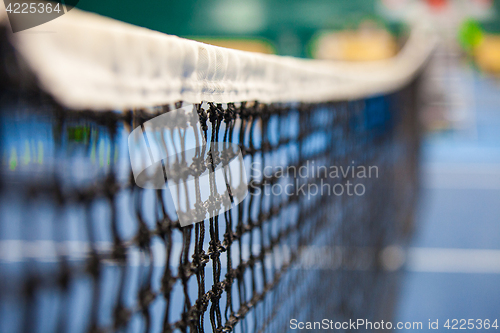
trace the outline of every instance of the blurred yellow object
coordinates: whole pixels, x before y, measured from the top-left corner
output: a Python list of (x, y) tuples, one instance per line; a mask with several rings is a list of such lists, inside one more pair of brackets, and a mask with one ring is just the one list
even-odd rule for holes
[(474, 49), (473, 53), (475, 60), (478, 65), (480, 69), (486, 72), (496, 74), (500, 74), (500, 35), (485, 34), (481, 42)]
[(372, 29), (363, 29), (356, 31), (347, 31), (323, 33), (317, 40), (315, 50), (313, 50), (313, 57), (318, 59), (329, 60), (358, 61), (369, 61), (385, 59), (392, 57), (397, 53), (397, 44), (394, 37), (385, 30), (379, 29), (374, 30)]
[(250, 52), (254, 52), (266, 54), (276, 54), (274, 47), (268, 42), (263, 40), (255, 39), (241, 39), (219, 38), (205, 38), (189, 37), (189, 39), (193, 39), (200, 42), (216, 46), (239, 50), (244, 51)]

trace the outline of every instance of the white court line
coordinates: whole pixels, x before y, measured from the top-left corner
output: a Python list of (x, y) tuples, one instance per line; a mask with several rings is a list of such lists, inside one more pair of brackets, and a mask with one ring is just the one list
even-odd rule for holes
[(423, 166), (422, 173), (423, 187), (433, 189), (472, 189), (495, 190), (500, 190), (500, 164), (453, 164), (428, 164)]
[[(402, 266), (406, 271), (415, 272), (444, 273), (467, 273), (500, 274), (500, 250), (488, 249), (432, 248), (410, 248), (406, 251), (398, 246), (390, 246), (379, 253), (384, 268), (390, 271), (399, 270)], [(3, 240), (0, 243), (0, 263), (17, 263), (32, 260), (43, 262), (57, 262), (61, 259), (57, 255), (65, 254), (71, 260), (81, 261), (88, 257), (90, 244), (86, 242), (73, 241), (57, 243), (49, 240), (42, 241)], [(306, 246), (301, 250), (302, 254), (297, 263), (302, 268), (314, 268), (334, 270), (341, 268), (352, 270), (369, 270), (376, 253), (373, 248), (345, 248), (338, 246)], [(142, 252), (136, 247), (130, 247), (128, 255), (127, 264), (134, 266), (146, 264), (148, 261)], [(160, 242), (156, 242), (151, 245), (154, 261), (152, 265), (162, 267), (165, 262), (165, 247)], [(359, 256), (364, 260), (366, 265), (344, 267), (342, 253), (346, 250)], [(288, 245), (277, 246), (274, 256), (282, 262), (287, 262), (290, 258), (291, 250)], [(174, 241), (171, 256), (174, 264), (178, 262), (182, 249), (182, 244)], [(97, 252), (110, 254), (113, 244), (108, 242), (96, 243)], [(243, 246), (243, 258), (248, 258), (249, 254), (248, 246)], [(257, 254), (262, 249), (255, 243), (251, 250)], [(225, 267), (225, 252), (221, 256), (221, 264)], [(233, 260), (237, 260), (238, 255), (236, 246), (233, 255)], [(266, 265), (271, 263), (266, 260)]]
[(410, 248), (407, 253), (406, 270), (413, 272), (455, 273), (470, 273), (493, 274), (500, 274), (500, 250), (482, 249), (436, 248)]

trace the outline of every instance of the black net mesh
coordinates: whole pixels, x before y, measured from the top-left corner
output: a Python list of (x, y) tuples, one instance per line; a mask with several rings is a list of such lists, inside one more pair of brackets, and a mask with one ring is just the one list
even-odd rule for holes
[[(410, 230), (416, 192), (418, 145), (416, 81), (391, 94), (352, 101), (309, 104), (262, 104), (258, 102), (194, 105), (207, 142), (232, 142), (240, 146), (246, 165), (259, 165), (261, 169), (249, 173), (250, 194), (238, 205), (221, 215), (181, 228), (168, 190), (141, 189), (135, 185), (127, 150), (127, 139), (129, 132), (157, 116), (186, 104), (180, 103), (142, 110), (96, 111), (74, 111), (65, 109), (39, 90), (22, 67), (9, 65), (17, 70), (14, 74), (3, 71), (4, 89), (1, 98), (1, 137), (2, 143), (0, 249), (0, 332), (281, 332), (290, 330), (290, 320), (307, 321), (391, 318), (399, 275), (386, 250), (392, 245), (404, 245)], [(348, 168), (373, 167), (371, 177), (350, 173), (331, 174), (333, 166)], [(3, 49), (4, 63), (8, 63), (10, 51)], [(308, 172), (299, 173), (301, 165), (307, 167)], [(285, 165), (281, 170), (264, 167)]]

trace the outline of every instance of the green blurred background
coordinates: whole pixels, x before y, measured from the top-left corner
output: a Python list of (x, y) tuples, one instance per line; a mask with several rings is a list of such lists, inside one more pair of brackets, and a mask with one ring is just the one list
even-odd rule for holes
[(262, 39), (272, 44), (279, 55), (308, 56), (307, 46), (317, 32), (324, 29), (335, 30), (357, 27), (362, 20), (370, 19), (385, 24), (396, 33), (400, 24), (385, 22), (376, 12), (377, 4), (375, 0), (350, 0), (346, 1), (314, 0), (305, 1), (297, 0), (227, 0), (142, 1), (132, 0), (111, 1), (93, 0), (80, 0), (77, 7), (82, 9), (169, 34), (188, 37), (221, 37)]
[[(488, 39), (487, 52), (478, 50), (479, 56), (473, 52), (481, 43), (485, 34), (500, 36), (500, 21), (497, 14), (500, 10), (500, 0), (306, 0), (186, 0), (182, 1), (92, 0), (80, 0), (76, 7), (81, 9), (161, 32), (211, 43), (219, 39), (238, 41), (251, 41), (260, 43), (272, 53), (302, 57), (313, 57), (317, 38), (326, 32), (345, 30), (354, 31), (368, 21), (372, 27), (388, 31), (400, 45), (407, 21), (416, 12), (424, 10), (430, 23), (443, 31), (448, 21), (458, 22), (461, 26), (453, 28), (453, 40), (471, 57), (481, 58), (477, 62), (487, 63), (484, 68), (500, 71), (500, 66), (490, 65), (500, 54), (500, 40)], [(360, 42), (356, 40), (354, 49), (367, 49), (366, 38)], [(352, 49), (345, 52), (352, 54), (353, 45), (343, 44), (346, 49)], [(221, 46), (232, 47), (237, 44), (217, 43), (213, 43)], [(478, 15), (471, 8), (478, 8), (483, 13)], [(352, 34), (342, 39), (355, 40)], [(333, 49), (338, 48), (337, 44), (331, 44)], [(65, 0), (65, 2), (74, 2), (77, 0)]]

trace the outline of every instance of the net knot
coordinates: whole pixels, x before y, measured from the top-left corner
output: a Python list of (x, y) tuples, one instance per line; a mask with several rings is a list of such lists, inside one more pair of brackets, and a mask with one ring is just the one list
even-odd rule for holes
[(189, 169), (191, 170), (190, 174), (195, 178), (199, 177), (206, 171), (207, 167), (205, 163), (205, 159), (201, 156), (198, 156), (193, 158), (193, 162), (190, 166)]
[(143, 310), (146, 310), (153, 301), (155, 299), (156, 295), (149, 287), (142, 289), (139, 294), (139, 299), (140, 305)]
[(120, 304), (115, 308), (114, 312), (115, 322), (115, 328), (120, 328), (126, 326), (126, 325), (129, 321), (131, 317), (131, 311), (126, 308), (121, 304)]
[(168, 298), (176, 282), (176, 279), (172, 277), (171, 271), (170, 268), (167, 268), (162, 279), (162, 291), (166, 298)]
[(208, 254), (212, 260), (216, 260), (221, 252), (225, 252), (226, 250), (226, 248), (221, 244), (219, 240), (211, 240), (209, 243), (209, 249)]
[(207, 211), (211, 213), (217, 212), (220, 211), (221, 206), (222, 202), (219, 194), (217, 193), (212, 193), (209, 197), (209, 199), (205, 202), (204, 206), (206, 210)]
[(214, 124), (218, 121), (220, 121), (224, 116), (224, 112), (222, 109), (221, 103), (216, 106), (215, 107), (214, 103), (209, 103), (209, 118), (211, 123)]
[(207, 123), (208, 117), (207, 113), (205, 109), (201, 107), (201, 104), (198, 110), (197, 109), (198, 113), (199, 119), (202, 130), (205, 132), (208, 130), (208, 126)]
[(94, 249), (92, 249), (91, 252), (89, 260), (86, 266), (86, 270), (93, 276), (95, 277), (99, 276), (100, 272), (100, 259), (98, 255)]
[(199, 202), (199, 201), (194, 204), (194, 209), (193, 213), (197, 220), (204, 219), (204, 218), (206, 215), (206, 209), (202, 202)]
[(240, 106), (239, 112), (238, 112), (241, 119), (245, 119), (249, 117), (251, 114), (250, 108), (247, 108), (247, 102), (242, 102)]
[(208, 255), (203, 251), (205, 250), (202, 250), (198, 253), (196, 253), (192, 255), (194, 267), (194, 271), (197, 272), (204, 268), (209, 261), (209, 255)]
[(211, 296), (212, 302), (218, 302), (221, 297), (223, 292), (225, 289), (224, 283), (222, 282), (217, 282), (219, 283), (214, 283), (214, 284), (211, 291), (212, 291)]
[(224, 113), (224, 119), (226, 123), (230, 123), (232, 120), (236, 118), (236, 109), (234, 103), (228, 103), (227, 108), (227, 109)]
[(139, 228), (137, 238), (137, 242), (140, 248), (143, 249), (148, 249), (150, 244), (150, 233), (145, 223), (141, 222)]
[(125, 262), (127, 257), (126, 254), (127, 254), (127, 250), (126, 248), (121, 241), (117, 240), (116, 239), (113, 249), (113, 258), (118, 261), (121, 262)]

